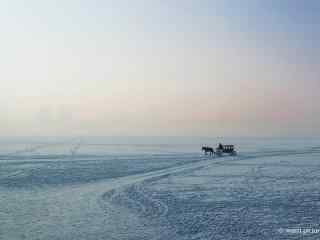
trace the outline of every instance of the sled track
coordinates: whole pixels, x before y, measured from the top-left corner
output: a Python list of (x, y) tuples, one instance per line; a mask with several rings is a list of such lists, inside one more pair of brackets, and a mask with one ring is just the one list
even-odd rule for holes
[[(299, 151), (294, 150), (280, 151), (272, 151), (258, 152), (234, 157), (212, 158), (206, 160), (200, 160), (197, 162), (189, 163), (178, 166), (156, 171), (154, 171), (142, 174), (130, 176), (119, 179), (120, 187), (114, 187), (110, 190), (104, 193), (99, 201), (100, 206), (104, 209), (105, 202), (112, 205), (119, 205), (127, 208), (137, 213), (138, 215), (152, 219), (165, 217), (169, 211), (168, 206), (162, 201), (151, 195), (144, 186), (149, 182), (150, 182), (173, 175), (191, 171), (214, 164), (233, 164), (245, 160), (268, 157), (277, 157), (310, 154), (320, 153), (318, 146), (317, 148), (310, 148)], [(250, 192), (252, 187), (252, 183), (249, 183), (249, 179), (258, 179), (265, 178), (266, 181), (270, 183), (277, 181), (277, 178), (268, 180), (268, 177), (263, 175), (262, 169), (264, 165), (264, 163), (253, 169), (246, 175), (243, 183)], [(318, 166), (317, 168), (310, 171), (303, 171), (299, 174), (299, 178), (305, 176), (305, 174), (314, 172), (320, 169)], [(248, 209), (240, 209), (241, 214), (247, 215)]]
[(144, 183), (140, 183), (138, 184), (134, 184), (130, 186), (118, 189), (113, 191), (109, 194), (103, 196), (102, 198), (114, 204), (122, 205), (136, 212), (141, 216), (152, 218), (161, 218), (166, 216), (168, 212), (168, 207), (165, 203), (158, 199), (150, 195), (144, 188)]

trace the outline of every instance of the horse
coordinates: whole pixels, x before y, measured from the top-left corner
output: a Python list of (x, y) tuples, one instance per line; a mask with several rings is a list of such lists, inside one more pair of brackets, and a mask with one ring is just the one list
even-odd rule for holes
[(206, 156), (209, 151), (210, 156), (211, 155), (215, 154), (215, 153), (212, 147), (203, 146), (202, 148), (202, 152), (203, 150)]

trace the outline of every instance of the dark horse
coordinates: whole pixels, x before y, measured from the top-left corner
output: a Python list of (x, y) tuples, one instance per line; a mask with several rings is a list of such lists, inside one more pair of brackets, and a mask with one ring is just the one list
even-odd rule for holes
[(202, 152), (203, 150), (206, 156), (209, 151), (210, 156), (211, 155), (213, 155), (215, 153), (212, 147), (203, 146), (202, 148)]

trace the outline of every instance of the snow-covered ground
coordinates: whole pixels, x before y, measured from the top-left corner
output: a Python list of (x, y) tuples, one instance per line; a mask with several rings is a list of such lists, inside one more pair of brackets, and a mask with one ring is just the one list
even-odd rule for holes
[[(320, 239), (320, 208), (320, 139), (200, 139), (196, 141), (180, 139), (168, 143), (165, 138), (155, 141), (131, 140), (127, 142), (115, 142), (103, 140), (34, 141), (1, 141), (0, 148), (0, 239), (169, 239)], [(237, 144), (238, 156), (213, 158), (201, 155), (200, 148), (202, 144), (216, 145), (219, 141)], [(315, 232), (302, 234), (298, 231), (311, 231)]]

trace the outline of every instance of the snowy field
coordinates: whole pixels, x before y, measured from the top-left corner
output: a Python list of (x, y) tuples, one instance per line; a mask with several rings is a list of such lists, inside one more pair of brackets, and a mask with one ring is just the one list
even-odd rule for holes
[[(79, 139), (65, 140), (13, 139), (0, 141), (0, 239), (8, 240), (23, 239), (38, 239), (42, 240), (69, 239), (81, 240), (100, 239), (164, 239), (219, 239), (223, 240), (236, 239), (268, 240), (273, 239), (320, 239), (320, 139), (213, 139), (205, 138), (193, 140), (177, 138), (170, 140), (165, 138), (153, 139), (137, 139)], [(214, 158), (202, 155), (200, 149), (202, 144), (215, 145), (220, 141), (227, 144), (235, 144), (239, 154), (233, 158), (228, 156)]]

